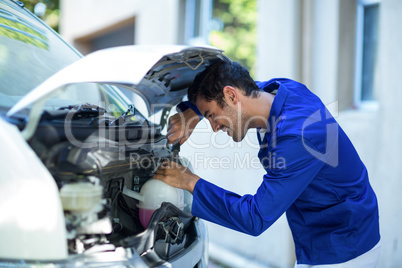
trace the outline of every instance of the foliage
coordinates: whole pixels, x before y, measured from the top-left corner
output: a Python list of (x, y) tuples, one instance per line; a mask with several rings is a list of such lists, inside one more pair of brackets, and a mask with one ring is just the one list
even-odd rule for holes
[(253, 75), (255, 70), (256, 36), (257, 5), (256, 0), (213, 0), (213, 19), (214, 25), (210, 35), (210, 44), (224, 50), (226, 55), (232, 60), (237, 61), (249, 70), (251, 75)]
[(55, 30), (58, 31), (59, 29), (59, 21), (60, 15), (59, 0), (41, 0), (43, 1), (35, 0), (24, 0), (20, 1), (23, 2), (26, 8), (39, 17), (47, 24)]

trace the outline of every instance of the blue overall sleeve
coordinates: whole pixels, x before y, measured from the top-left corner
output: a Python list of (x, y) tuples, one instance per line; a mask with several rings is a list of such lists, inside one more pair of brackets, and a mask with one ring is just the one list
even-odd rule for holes
[(190, 108), (191, 109), (199, 116), (200, 120), (204, 119), (202, 113), (198, 110), (197, 106), (193, 104), (189, 101), (182, 101), (176, 107), (178, 112), (183, 112), (188, 109)]
[[(289, 136), (277, 138), (276, 146), (270, 150), (270, 155), (276, 158), (277, 161), (281, 160), (281, 166), (266, 168), (267, 172), (263, 177), (263, 181), (254, 195), (247, 194), (243, 196), (237, 194), (219, 187), (202, 179), (198, 181), (194, 189), (193, 196), (192, 214), (204, 219), (237, 231), (256, 236), (262, 233), (270, 226), (285, 212), (304, 190), (325, 164), (306, 151), (305, 146), (315, 148), (313, 144), (307, 140), (302, 141), (301, 136)], [(244, 182), (247, 183), (247, 178), (244, 178)]]

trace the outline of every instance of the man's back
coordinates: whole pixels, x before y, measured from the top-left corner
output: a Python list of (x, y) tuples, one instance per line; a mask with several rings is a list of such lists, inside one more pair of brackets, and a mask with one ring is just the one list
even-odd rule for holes
[[(296, 247), (297, 258), (299, 263), (317, 264), (342, 262), (358, 256), (372, 248), (379, 240), (378, 209), (376, 197), (369, 183), (367, 171), (352, 144), (345, 133), (326, 109), (322, 102), (303, 85), (294, 81), (286, 79), (274, 79), (265, 84), (266, 90), (271, 90), (275, 87), (279, 88), (271, 112), (271, 132), (267, 133), (266, 141), (268, 146), (262, 148), (259, 154), (260, 158), (269, 153), (276, 152), (284, 140), (291, 139), (300, 146), (293, 146), (293, 150), (301, 149), (303, 155), (297, 162), (289, 163), (289, 158), (284, 171), (277, 167), (267, 167), (267, 173), (272, 184), (284, 183), (274, 181), (291, 177), (292, 168), (305, 177), (297, 183), (285, 183), (289, 187), (305, 187), (302, 192), (287, 210), (287, 218), (292, 231)], [(305, 175), (314, 168), (314, 178)], [(310, 161), (310, 165), (293, 166)], [(277, 153), (274, 157), (282, 156)]]

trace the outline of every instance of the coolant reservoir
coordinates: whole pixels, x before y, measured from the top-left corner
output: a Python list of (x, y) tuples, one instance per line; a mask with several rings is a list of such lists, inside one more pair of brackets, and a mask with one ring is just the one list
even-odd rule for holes
[(161, 206), (162, 202), (169, 202), (173, 204), (179, 208), (183, 210), (184, 206), (184, 194), (183, 190), (171, 186), (167, 184), (160, 180), (150, 179), (143, 185), (141, 189), (140, 194), (143, 198), (142, 199), (137, 206), (138, 206), (139, 210), (139, 216), (141, 224), (146, 228), (148, 225), (153, 212)]
[(61, 201), (62, 201), (63, 209), (74, 212), (85, 212), (91, 210), (97, 204), (101, 201), (102, 195), (102, 186), (93, 184), (88, 182), (79, 182), (77, 183), (73, 183), (67, 184), (62, 187), (60, 191)]

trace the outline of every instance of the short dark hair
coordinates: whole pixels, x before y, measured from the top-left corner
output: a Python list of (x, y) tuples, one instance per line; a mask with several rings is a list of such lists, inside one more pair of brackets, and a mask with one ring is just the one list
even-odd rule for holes
[(214, 62), (203, 71), (196, 75), (192, 85), (188, 89), (188, 98), (191, 103), (195, 104), (197, 97), (200, 97), (207, 101), (215, 100), (220, 107), (225, 107), (223, 89), (226, 86), (232, 86), (242, 90), (245, 96), (250, 96), (255, 97), (260, 90), (251, 77), (247, 69), (240, 64), (227, 59), (220, 59)]

